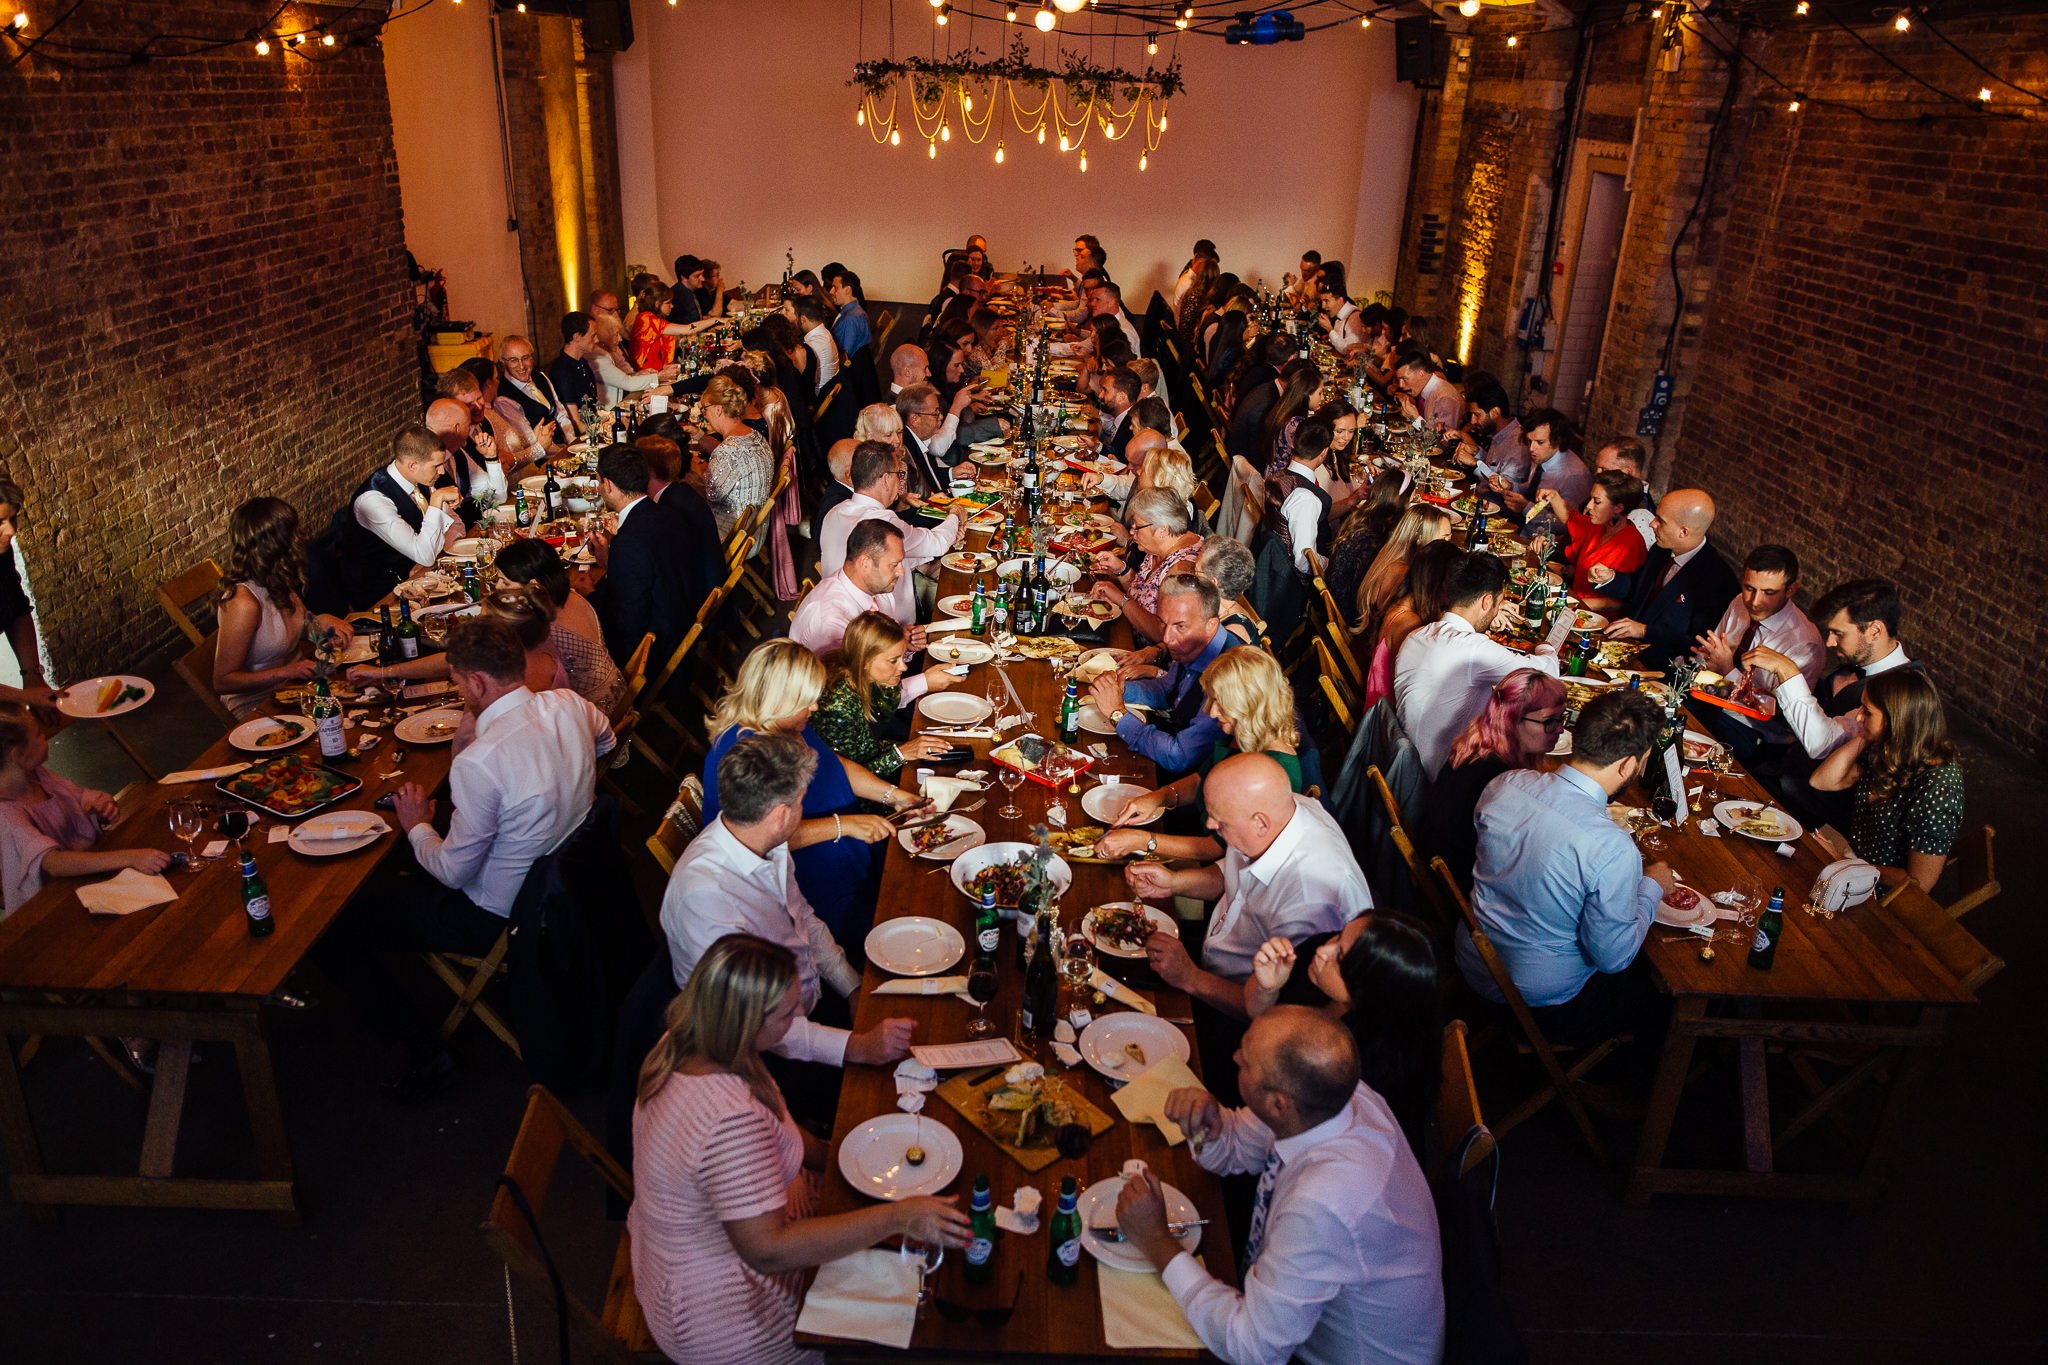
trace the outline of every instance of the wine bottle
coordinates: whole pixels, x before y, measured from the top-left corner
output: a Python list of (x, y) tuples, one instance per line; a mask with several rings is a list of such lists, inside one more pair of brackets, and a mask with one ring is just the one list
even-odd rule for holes
[(560, 517), (561, 486), (552, 468), (548, 468), (542, 489), (543, 497), (542, 515), (545, 520), (552, 521)]
[(341, 703), (331, 695), (326, 677), (316, 678), (310, 712), (318, 734), (322, 756), (330, 759), (344, 756), (348, 749)]
[(390, 605), (386, 603), (379, 606), (380, 620), (375, 661), (381, 666), (387, 666), (398, 661), (400, 655), (392, 618)]
[(400, 662), (417, 658), (420, 651), (420, 628), (413, 619), (409, 601), (401, 599), (399, 606), (400, 618), (393, 631), (396, 647), (396, 658)]
[(1058, 1020), (1059, 980), (1053, 943), (1055, 926), (1053, 914), (1048, 909), (1037, 916), (1037, 947), (1026, 975), (1021, 1025), (1025, 1032), (1042, 1039), (1052, 1039)]

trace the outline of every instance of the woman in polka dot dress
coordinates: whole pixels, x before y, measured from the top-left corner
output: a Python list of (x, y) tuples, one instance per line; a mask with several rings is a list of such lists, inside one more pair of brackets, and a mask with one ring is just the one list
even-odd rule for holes
[(1836, 791), (1853, 789), (1854, 811), (1850, 837), (1857, 855), (1883, 868), (1905, 872), (1930, 894), (1942, 872), (1963, 822), (1964, 779), (1948, 737), (1942, 704), (1933, 682), (1920, 670), (1895, 669), (1872, 677), (1866, 683), (1860, 714), (1861, 732), (1830, 753), (1811, 779), (1814, 789)]

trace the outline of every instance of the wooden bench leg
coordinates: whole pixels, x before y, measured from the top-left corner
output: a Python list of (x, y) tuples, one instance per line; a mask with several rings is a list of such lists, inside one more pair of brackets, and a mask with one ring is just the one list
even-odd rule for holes
[(191, 1038), (174, 1038), (160, 1042), (148, 1108), (139, 1171), (144, 1178), (168, 1179), (173, 1175), (176, 1145), (182, 1118), (182, 1111), (189, 1073), (193, 1044)]
[(1678, 1107), (1686, 1085), (1697, 1040), (1687, 1025), (1704, 1017), (1707, 1002), (1702, 999), (1690, 998), (1677, 1001), (1662, 1053), (1640, 1137), (1632, 1175), (1625, 1200), (1632, 1207), (1646, 1207), (1650, 1196), (1645, 1177), (1661, 1168)]

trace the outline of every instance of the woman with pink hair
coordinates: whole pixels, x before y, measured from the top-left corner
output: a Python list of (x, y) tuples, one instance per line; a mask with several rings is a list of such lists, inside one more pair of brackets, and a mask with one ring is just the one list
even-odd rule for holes
[(1494, 687), (1485, 707), (1454, 740), (1444, 769), (1430, 788), (1420, 834), (1427, 853), (1440, 856), (1469, 894), (1477, 840), (1475, 813), (1481, 794), (1492, 780), (1509, 770), (1536, 767), (1553, 748), (1563, 728), (1567, 697), (1565, 685), (1556, 677), (1529, 667), (1506, 674)]

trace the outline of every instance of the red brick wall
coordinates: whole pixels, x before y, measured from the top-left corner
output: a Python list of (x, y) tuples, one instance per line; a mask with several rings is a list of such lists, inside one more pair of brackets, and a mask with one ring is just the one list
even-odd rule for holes
[[(2039, 417), (2048, 368), (2048, 127), (2039, 116), (1997, 122), (1915, 121), (1934, 98), (1838, 30), (1816, 27), (1749, 33), (1746, 52), (1811, 95), (1882, 110), (1886, 123), (1809, 102), (1797, 116), (1784, 112), (1785, 93), (1742, 66), (1705, 197), (1677, 255), (1685, 296), (1672, 363), (1678, 394), (1656, 448), (1655, 483), (1705, 486), (1721, 505), (1715, 539), (1732, 556), (1767, 538), (1791, 544), (1806, 563), (1807, 602), (1835, 580), (1876, 572), (1898, 580), (1907, 604), (1906, 643), (1929, 662), (1952, 702), (2007, 738), (2048, 758), (2048, 700), (2033, 664), (2048, 648), (2048, 615), (2034, 599), (2048, 572), (2048, 532), (2023, 497), (2048, 469)], [(1410, 221), (1425, 203), (1450, 219), (1445, 271), (1436, 281), (1415, 274), (1412, 232), (1398, 297), (1431, 317), (1451, 351), (1458, 340), (1461, 270), (1483, 260), (1471, 361), (1512, 381), (1520, 362), (1509, 329), (1540, 264), (1544, 190), (1560, 121), (1554, 93), (1571, 68), (1572, 33), (1531, 34), (1526, 17), (1475, 24), (1467, 79), (1454, 78), (1426, 127)], [(1588, 422), (1591, 444), (1634, 429), (1674, 321), (1671, 248), (1700, 193), (1715, 116), (1730, 81), (1729, 64), (1692, 36), (1676, 72), (1650, 61), (1648, 25), (1601, 30), (1589, 69), (1582, 136), (1633, 142), (1630, 211)], [(2048, 16), (1941, 20), (1943, 33), (2019, 84), (2048, 90)], [(1971, 97), (1986, 78), (1931, 35), (1872, 31), (1872, 43), (1940, 87)], [(2032, 102), (1995, 85), (1994, 111)]]
[[(62, 677), (133, 666), (175, 637), (153, 594), (157, 583), (203, 556), (221, 557), (229, 508), (256, 493), (286, 496), (316, 530), (419, 402), (399, 200), (381, 55), (372, 47), (342, 49), (317, 64), (236, 44), (206, 56), (86, 73), (39, 60), (0, 73), (0, 204), (0, 466), (24, 486), (32, 507), (23, 539), (48, 647)], [(273, 12), (269, 3), (88, 0), (61, 31), (77, 41), (130, 45), (159, 30), (227, 34), (246, 31)]]

